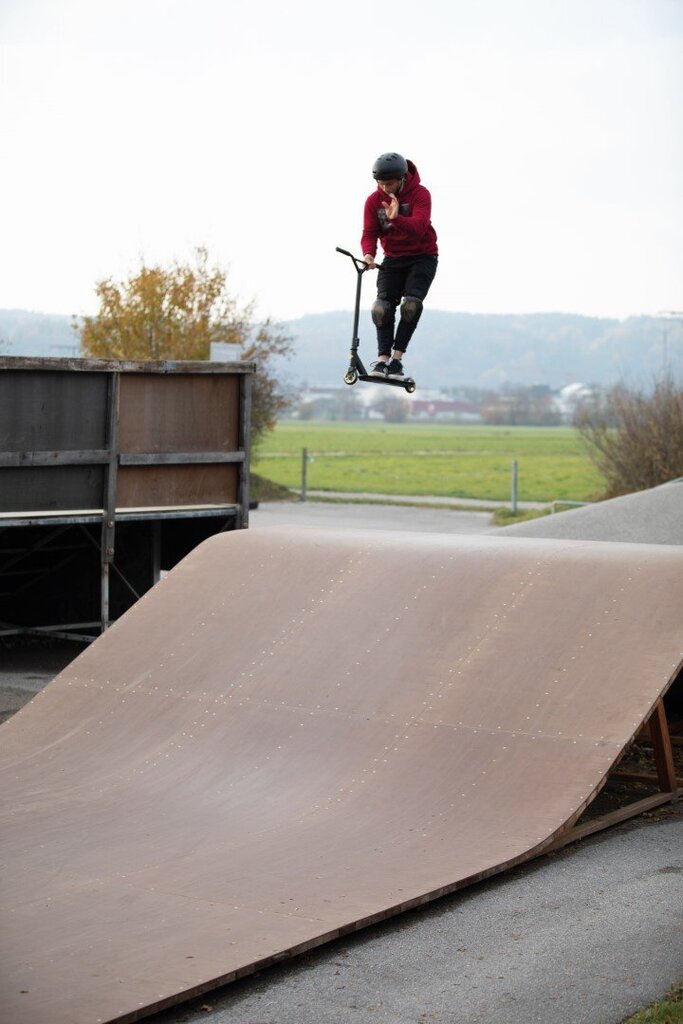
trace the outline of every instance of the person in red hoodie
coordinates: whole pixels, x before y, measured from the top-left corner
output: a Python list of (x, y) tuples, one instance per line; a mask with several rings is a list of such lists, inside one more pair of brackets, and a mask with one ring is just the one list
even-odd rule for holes
[[(435, 275), (438, 262), (437, 236), (431, 222), (431, 195), (422, 184), (415, 164), (397, 153), (384, 153), (375, 161), (372, 171), (378, 187), (365, 201), (361, 246), (365, 262), (372, 270), (378, 266), (375, 261), (378, 239), (385, 254), (378, 273), (377, 296), (372, 308), (372, 318), (377, 330), (378, 358), (370, 372), (372, 376), (404, 379), (403, 357), (422, 313), (423, 303)], [(395, 325), (395, 314), (400, 302), (399, 322)]]

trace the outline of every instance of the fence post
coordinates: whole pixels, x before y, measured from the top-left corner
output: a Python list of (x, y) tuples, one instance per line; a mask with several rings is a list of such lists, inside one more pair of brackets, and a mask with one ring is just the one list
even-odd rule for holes
[(300, 499), (302, 502), (306, 502), (307, 477), (308, 452), (306, 446), (302, 450), (301, 482), (301, 492)]
[(518, 489), (518, 463), (516, 459), (512, 463), (511, 497), (511, 507), (513, 515), (517, 513)]

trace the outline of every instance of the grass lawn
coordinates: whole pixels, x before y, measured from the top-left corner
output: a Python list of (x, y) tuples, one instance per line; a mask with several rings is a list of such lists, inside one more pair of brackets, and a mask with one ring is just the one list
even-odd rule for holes
[(683, 1024), (683, 980), (670, 990), (664, 1000), (642, 1010), (626, 1020), (622, 1024)]
[(346, 423), (284, 421), (261, 442), (252, 464), (257, 473), (285, 487), (300, 488), (302, 449), (307, 447), (309, 457), (307, 487), (312, 490), (451, 497), (462, 497), (506, 501), (510, 499), (512, 461), (518, 461), (519, 483), (518, 497), (520, 501), (592, 500), (601, 496), (602, 482), (573, 428), (489, 427), (440, 424), (392, 424), (376, 421)]

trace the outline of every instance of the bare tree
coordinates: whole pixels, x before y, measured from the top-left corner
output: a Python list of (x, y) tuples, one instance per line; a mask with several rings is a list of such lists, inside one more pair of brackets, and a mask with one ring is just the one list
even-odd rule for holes
[(583, 404), (578, 408), (574, 422), (588, 450), (590, 456), (605, 480), (606, 486), (605, 497), (611, 497), (652, 487), (683, 475), (683, 389), (675, 383), (673, 376), (668, 371), (655, 383), (651, 392), (631, 390), (622, 385), (615, 386), (601, 398)]

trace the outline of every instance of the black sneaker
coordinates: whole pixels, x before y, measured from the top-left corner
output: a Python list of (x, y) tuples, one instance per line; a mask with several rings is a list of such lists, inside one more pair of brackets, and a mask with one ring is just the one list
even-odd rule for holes
[(387, 367), (386, 374), (389, 378), (401, 380), (404, 379), (404, 372), (402, 362), (396, 358), (392, 358)]
[(387, 374), (387, 362), (378, 359), (372, 366), (369, 372), (369, 376), (372, 376), (384, 378)]

